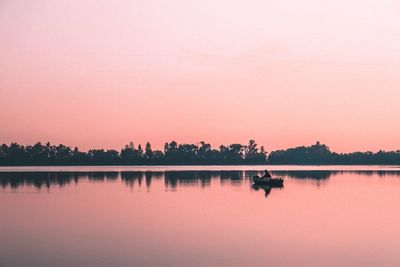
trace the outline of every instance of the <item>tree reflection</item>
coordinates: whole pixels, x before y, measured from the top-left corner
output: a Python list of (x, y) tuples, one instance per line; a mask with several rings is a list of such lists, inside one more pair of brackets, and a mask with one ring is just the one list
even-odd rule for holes
[[(153, 179), (159, 180), (163, 180), (166, 188), (174, 189), (178, 187), (199, 186), (204, 188), (210, 186), (214, 180), (221, 184), (240, 185), (250, 177), (261, 174), (261, 171), (232, 171), (226, 170), (216, 171), (206, 170), (194, 171), (125, 171), (119, 172), (115, 171), (77, 172), (0, 172), (0, 184), (2, 188), (7, 188), (16, 189), (23, 186), (33, 187), (38, 189), (45, 188), (50, 188), (55, 186), (62, 187), (72, 183), (76, 184), (80, 181), (85, 179), (91, 181), (99, 182), (120, 181), (131, 187), (136, 185), (140, 187), (145, 186), (151, 189)], [(331, 176), (346, 173), (351, 173), (361, 175), (378, 175), (379, 177), (392, 176), (400, 176), (400, 171), (325, 171), (315, 170), (313, 171), (272, 171), (273, 176), (306, 181), (310, 181), (319, 183), (328, 180)], [(261, 188), (252, 188), (257, 190)]]
[(304, 170), (306, 171), (300, 170), (302, 171), (275, 171), (271, 173), (276, 176), (282, 176), (290, 178), (298, 179), (313, 180), (326, 180), (330, 178), (330, 176), (331, 176), (336, 174), (340, 172), (338, 171), (315, 170)]

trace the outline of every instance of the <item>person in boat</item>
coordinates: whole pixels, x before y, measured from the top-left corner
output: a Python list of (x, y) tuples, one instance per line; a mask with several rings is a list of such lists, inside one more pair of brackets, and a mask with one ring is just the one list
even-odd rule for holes
[(261, 178), (270, 180), (268, 179), (272, 178), (271, 173), (267, 170), (265, 170), (265, 173)]

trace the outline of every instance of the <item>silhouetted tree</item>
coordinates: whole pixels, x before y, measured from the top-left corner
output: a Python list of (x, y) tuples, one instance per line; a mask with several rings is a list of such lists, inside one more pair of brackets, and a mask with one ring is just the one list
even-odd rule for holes
[(266, 158), (267, 154), (264, 149), (263, 145), (259, 151), (258, 146), (254, 140), (249, 140), (249, 143), (245, 149), (245, 155), (244, 155), (246, 162), (253, 163), (259, 163), (261, 164), (266, 162)]
[(263, 146), (259, 147), (253, 139), (247, 145), (233, 144), (226, 146), (222, 145), (217, 149), (213, 149), (211, 145), (203, 141), (198, 144), (179, 144), (174, 141), (164, 144), (164, 152), (157, 150), (153, 151), (150, 143), (147, 141), (144, 153), (140, 144), (136, 150), (132, 141), (119, 152), (115, 150), (92, 149), (87, 152), (81, 152), (77, 147), (73, 148), (61, 144), (56, 146), (49, 143), (43, 144), (39, 142), (33, 145), (24, 146), (16, 143), (0, 145), (0, 165), (116, 165), (140, 165), (147, 164), (152, 165), (167, 164), (171, 165), (206, 164), (289, 164), (400, 164), (400, 151), (379, 151), (375, 153), (371, 152), (336, 153), (330, 151), (329, 147), (318, 142), (308, 147), (303, 146), (282, 150), (272, 151), (268, 156)]
[(147, 141), (145, 148), (145, 156), (147, 160), (152, 160), (153, 156), (153, 150), (152, 152), (151, 144), (148, 142)]

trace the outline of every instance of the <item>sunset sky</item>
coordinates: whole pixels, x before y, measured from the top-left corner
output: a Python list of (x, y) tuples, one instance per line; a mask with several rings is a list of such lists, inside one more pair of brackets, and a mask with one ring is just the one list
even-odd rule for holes
[(328, 144), (333, 151), (344, 152), (359, 150), (400, 150), (400, 0), (342, 0), (332, 1), (310, 0), (250, 1), (214, 0), (192, 1), (185, 0), (139, 1), (0, 0), (0, 143), (16, 142), (30, 144), (37, 141), (68, 144), (85, 150), (89, 148), (119, 148), (131, 141), (136, 144), (150, 141), (155, 148), (161, 148), (164, 142), (173, 140), (193, 143), (204, 140), (214, 145), (246, 142), (251, 138), (265, 146), (267, 151), (301, 145), (309, 145), (318, 141)]

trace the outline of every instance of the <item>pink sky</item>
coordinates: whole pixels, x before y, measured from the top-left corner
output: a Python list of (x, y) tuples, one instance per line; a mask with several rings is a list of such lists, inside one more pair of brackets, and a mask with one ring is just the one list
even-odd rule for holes
[(194, 142), (204, 140), (216, 145), (236, 142), (245, 143), (250, 137), (270, 150), (300, 145), (308, 145), (318, 140), (329, 145), (335, 151), (343, 152), (356, 150), (399, 149), (400, 131), (400, 3), (394, 0), (370, 1), (341, 0), (337, 1), (304, 0), (258, 1), (193, 1), (179, 0), (157, 1), (35, 1), (1, 0), (0, 8), (0, 143), (18, 142), (26, 144), (38, 141), (61, 143), (86, 149), (91, 147), (120, 148), (131, 140), (137, 144), (149, 141), (158, 149), (165, 141)]

